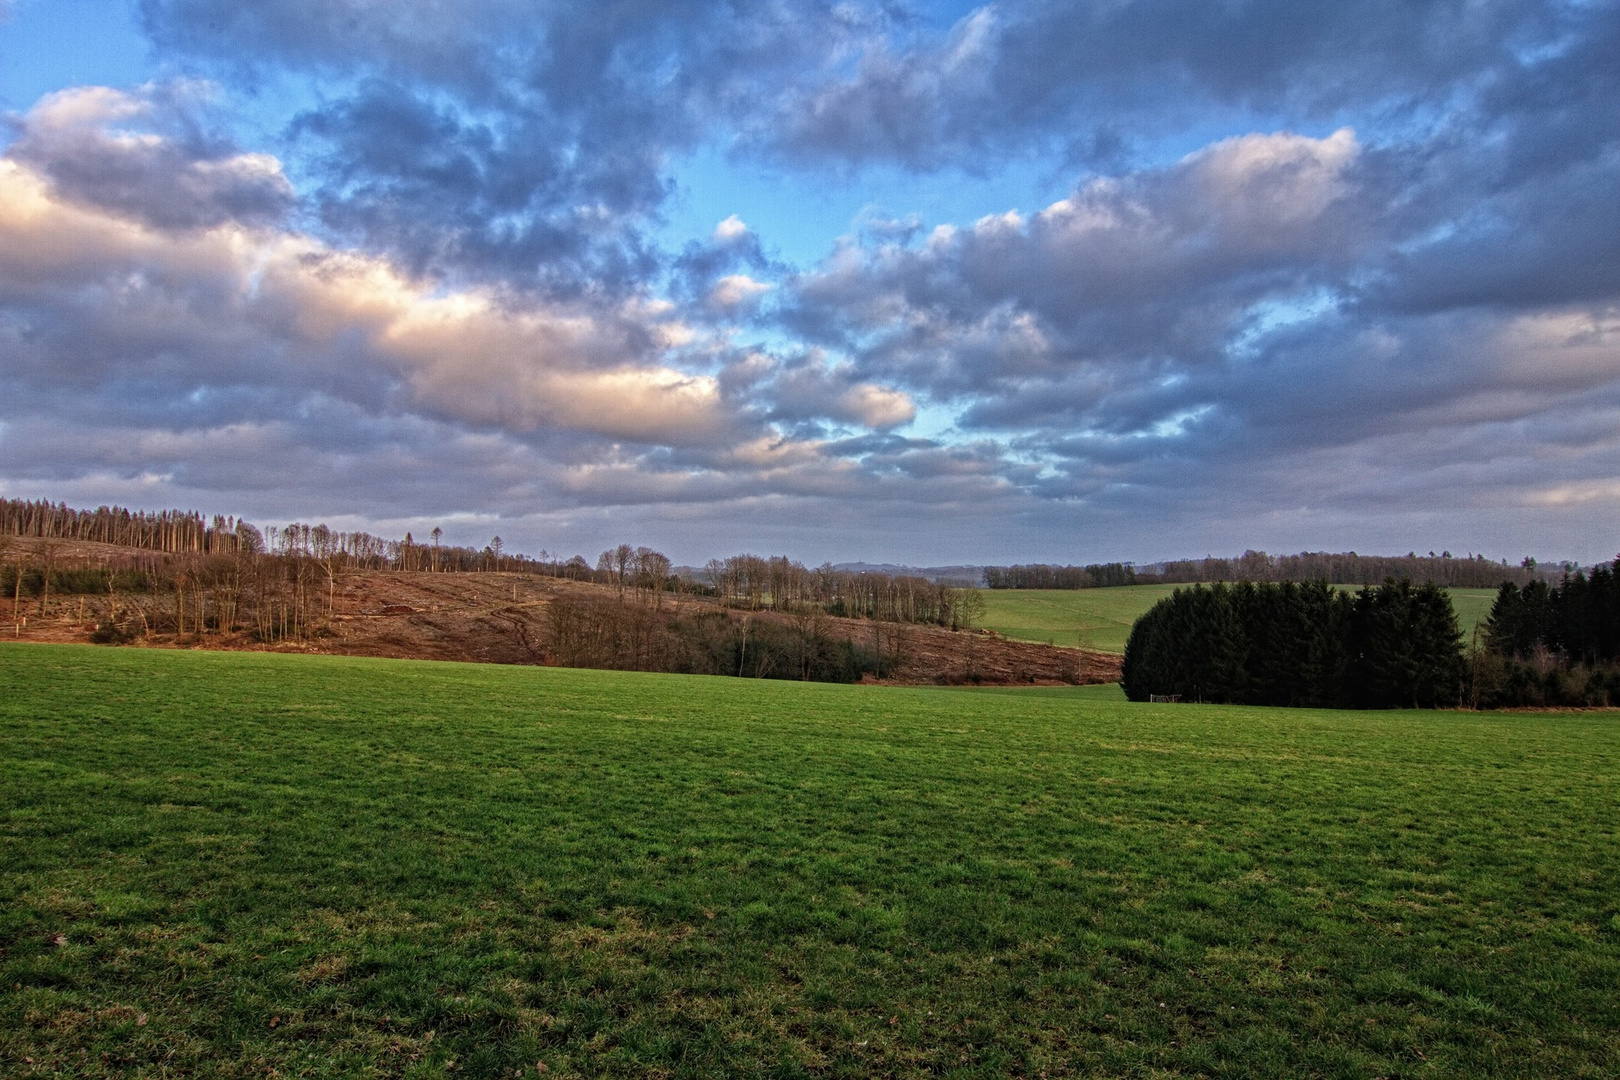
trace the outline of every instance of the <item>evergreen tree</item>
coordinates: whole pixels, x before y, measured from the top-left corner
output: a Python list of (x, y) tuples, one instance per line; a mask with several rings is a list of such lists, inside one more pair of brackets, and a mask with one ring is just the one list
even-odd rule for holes
[(1288, 706), (1433, 707), (1456, 702), (1461, 686), (1461, 638), (1448, 595), (1436, 586), (1393, 581), (1351, 597), (1322, 582), (1245, 584), (1179, 589), (1134, 624), (1125, 652), (1123, 686), (1130, 700), (1145, 700), (1154, 695), (1177, 695), (1187, 701)]
[(1447, 594), (1435, 585), (1413, 586), (1409, 580), (1390, 580), (1380, 587), (1364, 587), (1356, 596), (1347, 633), (1349, 661), (1346, 677), (1346, 702), (1359, 708), (1430, 708), (1458, 702), (1462, 669), (1461, 635)]

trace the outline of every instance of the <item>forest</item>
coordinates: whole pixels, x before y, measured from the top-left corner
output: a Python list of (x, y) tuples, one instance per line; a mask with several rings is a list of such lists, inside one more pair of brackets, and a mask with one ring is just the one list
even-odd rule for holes
[(1556, 585), (1537, 580), (1521, 586), (1503, 582), (1494, 601), (1483, 647), (1475, 657), (1471, 672), (1481, 703), (1496, 706), (1580, 706), (1607, 703), (1620, 705), (1620, 560), (1612, 564), (1566, 574)]
[(1620, 562), (1566, 573), (1558, 585), (1502, 583), (1482, 639), (1464, 643), (1446, 592), (1436, 584), (1393, 579), (1349, 594), (1324, 582), (1245, 582), (1179, 589), (1136, 621), (1127, 642), (1121, 682), (1131, 700), (1163, 699), (1238, 704), (1362, 708), (1597, 706), (1620, 704)]
[(1460, 633), (1448, 596), (1436, 585), (1393, 580), (1349, 595), (1324, 583), (1237, 583), (1179, 589), (1137, 620), (1127, 641), (1121, 685), (1131, 700), (1169, 699), (1196, 702), (1311, 707), (1384, 708), (1430, 708), (1458, 704), (1463, 664)]

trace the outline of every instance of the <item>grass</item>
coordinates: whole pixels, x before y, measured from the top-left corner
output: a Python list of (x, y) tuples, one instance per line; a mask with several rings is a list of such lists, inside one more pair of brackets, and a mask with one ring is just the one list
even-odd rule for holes
[(1600, 1077), (1620, 1072), (1620, 724), (1614, 715), (1364, 714), (1121, 704), (1063, 691), (975, 693), (320, 657), (0, 645), (0, 1075), (27, 1076), (535, 1076), (613, 1076)]
[(983, 626), (1011, 638), (1122, 653), (1132, 624), (1160, 599), (1170, 596), (1178, 586), (1170, 585), (1145, 585), (1124, 587), (1075, 590), (980, 590), (986, 604)]
[(1483, 624), (1488, 618), (1497, 594), (1497, 589), (1470, 589), (1454, 588), (1448, 590), (1466, 645), (1473, 630), (1478, 626), (1483, 636)]
[[(1143, 585), (1123, 587), (1077, 590), (981, 590), (987, 606), (982, 625), (1011, 638), (1122, 653), (1132, 624), (1159, 600), (1185, 585)], [(1465, 636), (1488, 616), (1497, 591), (1493, 589), (1451, 589), (1450, 594)]]

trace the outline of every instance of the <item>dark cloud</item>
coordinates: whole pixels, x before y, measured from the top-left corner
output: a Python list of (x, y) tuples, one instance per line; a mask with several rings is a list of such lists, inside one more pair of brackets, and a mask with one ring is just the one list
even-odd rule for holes
[[(1222, 140), (1171, 166), (1091, 180), (1053, 206), (1026, 216), (1007, 214), (916, 238), (849, 240), (821, 266), (792, 281), (781, 306), (787, 326), (848, 358), (858, 377), (896, 384), (927, 400), (953, 402), (960, 428), (1005, 436), (1004, 462), (1035, 461), (1031, 474), (1002, 473), (1033, 497), (1083, 505), (1093, 515), (1136, 509), (1200, 522), (1199, 505), (1260, 523), (1291, 505), (1300, 520), (1329, 520), (1354, 505), (1373, 515), (1461, 514), (1467, 506), (1548, 506), (1565, 513), (1620, 493), (1620, 296), (1613, 214), (1603, 214), (1620, 165), (1607, 119), (1583, 129), (1584, 145), (1531, 168), (1517, 140), (1535, 124), (1523, 116), (1492, 121), (1504, 137), (1470, 140), (1459, 135), (1367, 146), (1346, 129), (1326, 139), (1281, 133)], [(1596, 89), (1558, 94), (1560, 111), (1601, 96), (1602, 79)]]
[[(813, 437), (824, 434), (823, 422), (884, 432), (912, 421), (916, 410), (909, 397), (886, 386), (861, 380), (851, 365), (831, 363), (820, 352), (812, 351), (782, 362), (766, 359), (756, 352), (739, 365), (753, 375), (746, 392), (767, 408), (766, 416), (773, 421), (805, 431)], [(856, 449), (856, 444), (844, 444), (849, 452), (867, 453), (866, 448)]]
[(336, 236), (396, 254), (415, 268), (561, 293), (633, 292), (662, 268), (642, 235), (670, 191), (668, 160), (712, 134), (716, 116), (751, 104), (768, 72), (837, 46), (817, 29), (838, 21), (821, 4), (667, 4), (649, 0), (612, 0), (583, 13), (573, 5), (480, 0), (452, 7), (417, 0), (389, 5), (349, 0), (319, 5), (293, 0), (246, 5), (210, 0), (144, 0), (144, 23), (157, 41), (251, 80), (266, 72), (293, 71), (327, 82), (323, 103), (297, 117), (290, 133), (317, 182), (312, 202)]
[(1382, 308), (1434, 311), (1478, 305), (1522, 308), (1573, 302), (1602, 303), (1620, 295), (1620, 217), (1609, 209), (1620, 174), (1620, 66), (1611, 62), (1620, 46), (1620, 6), (1599, 3), (1579, 9), (1583, 18), (1549, 54), (1504, 70), (1477, 101), (1427, 146), (1406, 151), (1416, 164), (1406, 194), (1413, 241), (1392, 252), (1365, 292), (1366, 301)]
[(1194, 0), (1112, 3), (1050, 1), (978, 7), (944, 33), (874, 34), (866, 39), (854, 70), (796, 82), (778, 99), (779, 111), (753, 131), (759, 144), (802, 163), (890, 161), (921, 169), (955, 164), (983, 170), (998, 152), (1024, 153), (1033, 148), (1067, 153), (1070, 159), (1117, 164), (1128, 145), (1147, 152), (1158, 137), (1219, 117), (1293, 123), (1331, 121), (1353, 110), (1404, 115), (1448, 107), (1453, 96), (1481, 92), (1528, 53), (1560, 43), (1588, 17), (1578, 6), (1527, 0), (1485, 3), (1350, 4), (1272, 0), (1217, 5)]
[(212, 227), (226, 222), (253, 227), (272, 224), (284, 218), (295, 203), (293, 189), (273, 156), (244, 152), (208, 123), (208, 105), (214, 89), (204, 84), (179, 82), (150, 85), (128, 92), (93, 86), (64, 90), (44, 98), (21, 121), (7, 155), (40, 169), (66, 197), (124, 214), (160, 228)]
[[(9, 157), (0, 160), (0, 449), (5, 488), (101, 478), (115, 491), (137, 491), (156, 482), (174, 494), (237, 491), (252, 507), (283, 507), (302, 490), (309, 515), (333, 504), (374, 520), (431, 509), (459, 513), (526, 506), (681, 505), (786, 495), (821, 498), (863, 483), (859, 464), (829, 451), (817, 432), (828, 423), (888, 427), (910, 415), (905, 396), (850, 378), (846, 369), (754, 353), (724, 361), (724, 338), (706, 340), (687, 327), (672, 304), (635, 298), (621, 303), (514, 300), (497, 288), (459, 286), (414, 276), (386, 256), (343, 250), (286, 229), (186, 228), (146, 221), (126, 210), (67, 198), (33, 162)], [(737, 229), (723, 224), (714, 243), (749, 250)], [(724, 379), (698, 370), (709, 356), (722, 356)], [(808, 432), (802, 435), (771, 422), (773, 410)]]
[(334, 235), (372, 249), (393, 252), (414, 270), (548, 289), (553, 295), (637, 292), (659, 270), (659, 260), (641, 238), (637, 220), (661, 203), (668, 186), (658, 173), (661, 161), (654, 141), (602, 151), (569, 137), (541, 118), (521, 113), (474, 118), (457, 106), (434, 101), (431, 93), (394, 82), (369, 80), (341, 101), (297, 117), (291, 131), (311, 157), (306, 164), (322, 181), (311, 197), (315, 210)]

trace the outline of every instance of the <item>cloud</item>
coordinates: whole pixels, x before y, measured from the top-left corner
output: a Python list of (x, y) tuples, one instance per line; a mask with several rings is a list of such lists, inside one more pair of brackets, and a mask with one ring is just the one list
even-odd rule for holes
[[(76, 484), (98, 475), (115, 489), (245, 493), (261, 505), (290, 506), (292, 489), (305, 490), (317, 507), (354, 499), (350, 513), (381, 515), (392, 498), (402, 507), (459, 509), (721, 500), (795, 491), (825, 497), (860, 470), (814, 436), (785, 433), (771, 418), (771, 395), (785, 388), (753, 378), (730, 380), (701, 369), (725, 343), (685, 326), (675, 305), (643, 298), (548, 299), (416, 276), (385, 255), (334, 247), (307, 234), (257, 223), (156, 220), (136, 209), (68, 197), (35, 161), (37, 143), (28, 156), (0, 159), (0, 434), (9, 479)], [(904, 395), (846, 379), (795, 405), (794, 422), (891, 426), (908, 416)], [(434, 478), (414, 488), (409, 476), (427, 472)], [(761, 353), (767, 376), (779, 364)]]
[(909, 395), (890, 387), (860, 380), (851, 365), (829, 363), (823, 354), (815, 351), (780, 362), (756, 352), (741, 358), (726, 375), (733, 385), (746, 385), (751, 397), (770, 404), (769, 417), (787, 423), (819, 427), (823, 420), (884, 431), (912, 422), (917, 410)]
[(1352, 110), (1419, 114), (1451, 96), (1478, 94), (1518, 67), (1522, 56), (1554, 49), (1601, 16), (1585, 6), (1511, 1), (1476, 4), (1354, 5), (1266, 0), (1238, 5), (1213, 5), (1187, 0), (1093, 3), (1042, 0), (975, 8), (944, 30), (902, 24), (874, 26), (859, 42), (856, 62), (832, 58), (819, 73), (786, 80), (769, 120), (748, 128), (761, 148), (799, 164), (890, 162), (918, 170), (953, 165), (980, 171), (1000, 154), (1058, 151), (1093, 164), (1116, 165), (1125, 151), (1148, 152), (1161, 136), (1217, 116), (1247, 120), (1281, 116), (1314, 123)]
[(388, 252), (416, 272), (453, 275), (568, 296), (613, 289), (626, 296), (663, 268), (644, 236), (673, 187), (666, 170), (672, 156), (692, 149), (713, 133), (715, 117), (747, 106), (772, 71), (797, 68), (836, 46), (820, 5), (786, 2), (761, 8), (716, 4), (676, 7), (647, 0), (614, 0), (594, 5), (588, 19), (567, 7), (546, 8), (509, 0), (474, 0), (451, 7), (419, 0), (382, 4), (351, 0), (315, 5), (303, 0), (272, 0), (245, 6), (220, 0), (142, 0), (142, 23), (160, 47), (204, 65), (223, 79), (259, 82), (287, 76), (318, 81), (324, 93), (290, 125), (296, 155), (312, 183), (309, 196), (324, 225), (347, 243)]
[(1359, 153), (1355, 135), (1346, 128), (1320, 140), (1289, 133), (1242, 136), (1197, 151), (1170, 168), (1092, 181), (1027, 219), (1013, 213), (986, 217), (968, 228), (938, 227), (918, 246), (846, 247), (815, 272), (796, 279), (785, 317), (793, 329), (859, 355), (864, 373), (899, 379), (938, 396), (988, 392), (1092, 362), (1213, 359), (1243, 313), (1264, 300), (1336, 283), (1358, 253), (1380, 238), (1381, 226), (1357, 172)]
[(608, 438), (660, 443), (721, 438), (730, 428), (712, 379), (682, 374), (657, 361), (655, 323), (631, 308), (594, 309), (531, 304), (517, 311), (477, 288), (443, 294), (431, 283), (410, 278), (383, 258), (333, 250), (297, 233), (255, 232), (233, 225), (179, 235), (102, 211), (59, 201), (42, 177), (14, 161), (0, 164), (0, 276), (0, 301), (10, 313), (11, 376), (42, 387), (60, 381), (153, 383), (150, 394), (182, 396), (196, 385), (261, 385), (283, 392), (319, 392), (383, 408), (390, 403), (462, 423), (525, 432), (542, 427), (563, 428)]
[(732, 244), (746, 237), (750, 231), (745, 223), (734, 213), (716, 225), (711, 237), (711, 243), (716, 246)]
[(752, 314), (757, 302), (775, 287), (775, 282), (761, 279), (784, 274), (788, 269), (766, 255), (759, 238), (738, 216), (732, 215), (718, 223), (706, 241), (690, 241), (671, 265), (670, 291), (682, 302), (691, 305), (694, 315), (706, 315), (721, 321), (737, 319)]
[[(1263, 520), (1282, 506), (1324, 521), (1348, 505), (1376, 515), (1469, 514), (1485, 506), (1516, 506), (1549, 475), (1589, 477), (1573, 490), (1602, 492), (1619, 470), (1620, 290), (1574, 281), (1515, 292), (1513, 302), (1399, 303), (1407, 274), (1421, 290), (1432, 271), (1419, 260), (1450, 241), (1425, 239), (1467, 206), (1466, 193), (1413, 210), (1426, 197), (1399, 153), (1366, 147), (1350, 129), (1317, 138), (1286, 132), (1221, 139), (1167, 167), (1094, 179), (1039, 212), (994, 214), (965, 227), (941, 226), (915, 240), (848, 240), (816, 270), (793, 279), (781, 305), (787, 325), (842, 357), (850, 378), (874, 380), (955, 408), (958, 427), (1004, 439), (1002, 475), (1039, 498), (1079, 503), (1096, 516), (1149, 508), (1167, 520), (1198, 519), (1212, 499), (1239, 520)], [(1569, 229), (1542, 239), (1578, 266), (1603, 265)], [(1579, 161), (1566, 176), (1582, 192), (1596, 192), (1589, 165)], [(1565, 192), (1542, 188), (1555, 206)]]
[[(281, 508), (299, 500), (285, 469), (380, 521), (447, 506), (477, 518), (493, 507), (563, 536), (646, 523), (684, 536), (864, 536), (885, 559), (928, 548), (940, 559), (1173, 555), (1230, 544), (1453, 547), (1542, 536), (1575, 554), (1610, 525), (1620, 448), (1620, 218), (1610, 208), (1620, 175), (1620, 6), (1529, 0), (1393, 5), (1018, 0), (966, 10), (793, 0), (754, 5), (608, 0), (590, 13), (507, 0), (332, 0), (140, 0), (141, 19), (167, 83), (63, 89), (16, 118), (0, 182), (0, 489), (63, 492), (222, 492)], [(817, 262), (788, 266), (765, 223), (777, 190), (810, 196), (797, 230), (850, 221)], [(694, 180), (717, 217), (678, 233)]]
[(721, 277), (710, 292), (710, 301), (721, 308), (735, 308), (757, 298), (771, 289), (772, 285), (765, 282), (758, 281), (744, 274), (732, 274)]
[(104, 87), (77, 87), (46, 95), (22, 119), (7, 156), (40, 169), (63, 196), (165, 228), (210, 227), (224, 222), (269, 225), (285, 217), (294, 204), (294, 193), (277, 160), (268, 154), (239, 151), (224, 136), (210, 132), (200, 118), (214, 89), (201, 83), (151, 84), (130, 92)]

